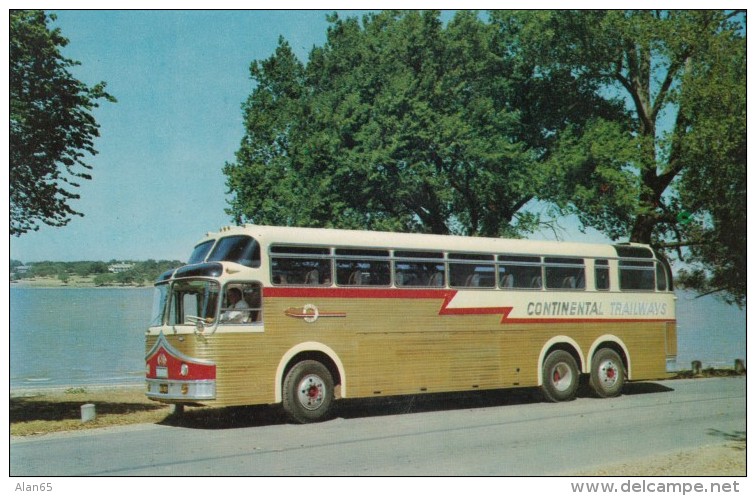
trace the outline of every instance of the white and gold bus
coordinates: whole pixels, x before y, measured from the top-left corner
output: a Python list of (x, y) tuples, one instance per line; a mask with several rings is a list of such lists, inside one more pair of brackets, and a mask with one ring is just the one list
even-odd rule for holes
[(674, 293), (669, 265), (648, 246), (636, 244), (594, 244), (247, 225), (208, 233), (194, 248), (187, 265), (165, 273), (157, 280), (153, 318), (146, 337), (147, 396), (156, 401), (178, 404), (248, 405), (281, 403), (293, 421), (307, 422), (325, 419), (337, 399), (538, 386), (549, 402), (575, 399), (580, 376), (587, 375), (593, 391), (602, 398), (619, 395), (626, 381), (664, 378), (677, 353)]

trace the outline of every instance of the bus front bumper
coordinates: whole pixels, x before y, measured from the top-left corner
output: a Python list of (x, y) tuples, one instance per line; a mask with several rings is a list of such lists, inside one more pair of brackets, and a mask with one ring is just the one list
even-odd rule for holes
[(215, 380), (179, 380), (157, 379), (146, 379), (147, 389), (146, 396), (150, 399), (158, 401), (173, 402), (179, 401), (184, 402), (188, 402), (208, 400), (214, 400), (216, 396), (216, 387)]

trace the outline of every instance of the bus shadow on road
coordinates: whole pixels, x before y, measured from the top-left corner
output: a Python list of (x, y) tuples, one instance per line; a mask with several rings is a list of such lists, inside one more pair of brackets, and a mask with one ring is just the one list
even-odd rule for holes
[[(467, 410), (472, 409), (542, 403), (544, 400), (539, 388), (523, 388), (452, 393), (436, 393), (393, 397), (344, 400), (337, 403), (334, 414), (345, 419), (375, 416), (395, 415), (453, 410)], [(673, 391), (673, 389), (658, 383), (648, 382), (625, 384), (623, 391), (623, 395), (634, 395), (660, 393)], [(596, 398), (586, 383), (579, 388), (578, 398)]]
[(334, 412), (335, 416), (347, 419), (366, 417), (422, 413), (437, 411), (462, 410), (538, 403), (542, 401), (542, 397), (538, 389), (511, 389), (507, 390), (498, 390), (452, 393), (428, 393), (420, 395), (411, 395), (379, 398), (349, 399), (338, 402)]
[(651, 382), (637, 382), (632, 383), (627, 383), (623, 388), (622, 395), (633, 395), (648, 394), (670, 392), (674, 391), (674, 389), (662, 384)]
[[(438, 411), (463, 410), (542, 403), (544, 399), (538, 388), (524, 388), (451, 393), (426, 393), (419, 395), (412, 395), (338, 400), (334, 405), (331, 418), (351, 419), (424, 413)], [(187, 409), (183, 414), (167, 416), (160, 424), (176, 427), (207, 430), (244, 428), (286, 424), (290, 422), (280, 405), (260, 405), (256, 406), (239, 407)], [(673, 389), (656, 382), (627, 383), (622, 393), (626, 395), (633, 395), (669, 392)], [(587, 387), (581, 387), (578, 398), (594, 398)]]
[(288, 419), (279, 405), (256, 405), (254, 406), (215, 408), (201, 408), (197, 409), (187, 408), (184, 413), (177, 415), (169, 415), (158, 424), (176, 427), (207, 430), (230, 429), (286, 424)]
[[(454, 393), (428, 393), (419, 395), (396, 396), (376, 398), (344, 399), (334, 403), (331, 419), (337, 418), (348, 419), (419, 413), (435, 411), (457, 410), (542, 402), (540, 394), (536, 389), (517, 390), (503, 390)], [(176, 427), (207, 430), (244, 428), (286, 424), (291, 423), (280, 405), (256, 405), (258, 406), (215, 408), (188, 408), (181, 415), (170, 415), (158, 424)]]

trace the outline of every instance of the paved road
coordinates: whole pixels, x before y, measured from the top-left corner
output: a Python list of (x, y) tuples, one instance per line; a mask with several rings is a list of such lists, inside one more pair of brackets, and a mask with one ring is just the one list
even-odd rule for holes
[(625, 395), (612, 399), (579, 398), (571, 403), (550, 404), (533, 400), (531, 392), (513, 391), (348, 402), (342, 404), (336, 419), (313, 425), (293, 425), (282, 423), (271, 407), (217, 411), (189, 416), (175, 425), (143, 425), (12, 440), (10, 447), (10, 476), (211, 475), (535, 475), (569, 474), (592, 467), (618, 463), (642, 456), (721, 442), (734, 437), (746, 437), (746, 380), (733, 378), (666, 381), (628, 385)]

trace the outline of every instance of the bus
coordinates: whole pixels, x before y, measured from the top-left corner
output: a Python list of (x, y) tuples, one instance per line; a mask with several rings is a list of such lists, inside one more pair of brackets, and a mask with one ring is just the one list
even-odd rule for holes
[(248, 225), (225, 227), (200, 239), (184, 266), (163, 273), (156, 281), (152, 320), (146, 333), (146, 396), (153, 400), (176, 405), (178, 412), (186, 405), (226, 406), (280, 404), (293, 422), (307, 423), (326, 419), (338, 399), (530, 387), (539, 387), (548, 402), (574, 400), (582, 377), (598, 397), (619, 396), (626, 381), (666, 378), (677, 355), (675, 304), (671, 270), (665, 259), (645, 244), (597, 244), (328, 229)]

